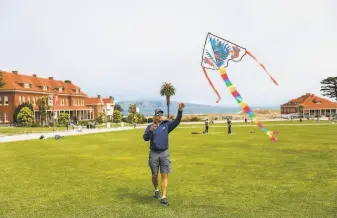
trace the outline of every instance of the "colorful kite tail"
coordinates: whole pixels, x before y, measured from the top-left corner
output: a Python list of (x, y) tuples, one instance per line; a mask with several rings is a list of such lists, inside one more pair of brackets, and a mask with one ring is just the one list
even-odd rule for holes
[(256, 56), (254, 56), (247, 50), (246, 49), (246, 54), (253, 58), (264, 70), (268, 75), (270, 78), (274, 83), (274, 84), (278, 86), (278, 83), (276, 81), (267, 70), (265, 66), (258, 61), (255, 57)]
[(277, 140), (274, 135), (278, 134), (278, 132), (276, 131), (268, 131), (260, 122), (257, 118), (255, 114), (245, 102), (240, 95), (237, 90), (234, 86), (229, 79), (225, 68), (220, 68), (219, 71), (221, 76), (224, 81), (230, 92), (242, 109), (259, 127), (263, 132), (267, 134), (270, 139), (274, 142)]
[(221, 98), (218, 92), (211, 81), (209, 77), (205, 68), (203, 67), (202, 66), (203, 70), (203, 71), (209, 83), (217, 95), (218, 97), (218, 101), (217, 99), (216, 103), (220, 103), (219, 102)]

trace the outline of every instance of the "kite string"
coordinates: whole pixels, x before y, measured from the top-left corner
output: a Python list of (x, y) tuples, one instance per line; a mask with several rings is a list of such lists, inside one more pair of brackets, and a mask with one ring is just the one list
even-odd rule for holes
[(264, 70), (269, 76), (270, 78), (274, 83), (274, 84), (278, 86), (278, 83), (277, 82), (271, 75), (267, 70), (265, 66), (256, 59), (254, 55), (247, 50), (246, 49), (246, 53), (258, 63)]
[(218, 97), (218, 101), (217, 99), (216, 103), (220, 103), (219, 102), (221, 98), (218, 92), (211, 81), (209, 77), (205, 68), (203, 67), (202, 66), (203, 70), (203, 71), (209, 83), (213, 89), (214, 91), (217, 95)]
[(227, 73), (225, 68), (220, 68), (219, 71), (221, 76), (230, 92), (242, 109), (259, 127), (262, 131), (268, 135), (270, 139), (274, 142), (277, 140), (274, 135), (279, 133), (276, 131), (268, 131), (260, 122), (257, 118), (255, 114), (245, 102), (240, 95), (237, 90), (228, 78)]

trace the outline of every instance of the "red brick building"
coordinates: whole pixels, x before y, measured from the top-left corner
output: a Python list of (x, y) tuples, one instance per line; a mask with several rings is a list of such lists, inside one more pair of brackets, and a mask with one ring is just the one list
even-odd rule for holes
[(295, 99), (293, 99), (282, 105), (281, 106), (281, 114), (289, 114), (300, 113), (299, 107), (303, 105), (303, 115), (306, 116), (312, 116), (319, 115), (324, 116), (333, 115), (337, 113), (337, 103), (314, 95), (315, 94), (306, 93), (306, 94), (299, 97)]
[(2, 71), (4, 80), (7, 84), (2, 88), (0, 88), (0, 123), (13, 123), (14, 119), (14, 113), (15, 107), (25, 102), (29, 102), (33, 105), (34, 113), (34, 120), (39, 120), (38, 107), (36, 103), (38, 98), (44, 96), (49, 96), (51, 95), (56, 96), (57, 103), (54, 108), (51, 108), (48, 112), (48, 118), (51, 118), (53, 109), (55, 110), (57, 117), (62, 112), (66, 112), (70, 114), (70, 118), (76, 117), (80, 120), (87, 119), (94, 119), (94, 109), (85, 105), (85, 101), (88, 97), (81, 89), (81, 88), (71, 83), (66, 83), (60, 80), (56, 80), (52, 77), (46, 78), (41, 78), (34, 74), (30, 76), (21, 74), (17, 71), (7, 72)]

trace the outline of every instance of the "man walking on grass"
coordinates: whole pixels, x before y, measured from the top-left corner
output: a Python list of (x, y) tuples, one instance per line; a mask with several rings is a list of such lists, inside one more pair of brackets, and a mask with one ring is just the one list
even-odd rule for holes
[(161, 204), (168, 205), (168, 201), (166, 197), (168, 181), (168, 175), (171, 171), (171, 165), (168, 141), (168, 137), (169, 133), (175, 129), (180, 123), (182, 116), (183, 108), (185, 107), (184, 103), (180, 103), (178, 111), (177, 116), (173, 121), (164, 120), (162, 119), (163, 111), (159, 109), (155, 110), (154, 119), (154, 124), (148, 125), (142, 138), (146, 141), (150, 141), (149, 165), (152, 173), (152, 182), (155, 189), (154, 193), (154, 197), (159, 200), (160, 194), (158, 187), (158, 173), (160, 167), (161, 179), (162, 193), (162, 197), (160, 201)]

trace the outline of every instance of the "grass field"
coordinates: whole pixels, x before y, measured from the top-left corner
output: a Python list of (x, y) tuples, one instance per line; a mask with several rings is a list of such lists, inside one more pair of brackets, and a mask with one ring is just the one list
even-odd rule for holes
[[(67, 137), (62, 140), (37, 140), (22, 142), (0, 144), (0, 217), (337, 217), (337, 125), (313, 125), (273, 126), (269, 124), (268, 130), (277, 129), (280, 133), (279, 141), (274, 145), (257, 127), (233, 127), (233, 135), (225, 135), (226, 128), (211, 128), (209, 135), (190, 135), (196, 128), (179, 128), (170, 134), (171, 159), (173, 172), (169, 175), (168, 198), (170, 203), (169, 207), (162, 206), (152, 197), (153, 191), (148, 164), (148, 144), (142, 140), (143, 130), (136, 130)], [(256, 129), (256, 134), (248, 134), (249, 129)]]

